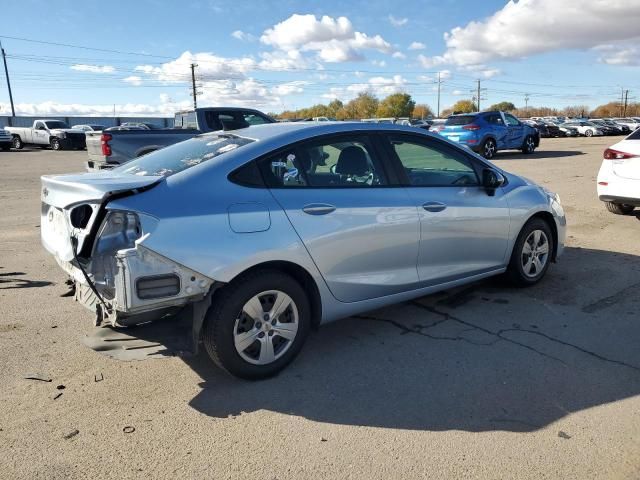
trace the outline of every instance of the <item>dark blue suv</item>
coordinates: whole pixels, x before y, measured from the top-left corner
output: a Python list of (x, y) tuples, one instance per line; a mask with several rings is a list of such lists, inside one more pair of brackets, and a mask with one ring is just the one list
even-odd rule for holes
[(453, 115), (449, 117), (444, 125), (437, 132), (443, 137), (466, 146), (488, 159), (492, 158), (498, 150), (515, 149), (520, 150), (524, 153), (532, 153), (539, 145), (540, 139), (538, 131), (534, 128), (521, 122), (511, 114), (498, 111), (483, 112)]

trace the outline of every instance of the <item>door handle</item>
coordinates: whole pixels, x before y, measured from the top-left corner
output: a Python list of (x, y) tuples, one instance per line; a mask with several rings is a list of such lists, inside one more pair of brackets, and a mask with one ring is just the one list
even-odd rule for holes
[(335, 206), (328, 204), (318, 203), (316, 204), (309, 204), (304, 206), (302, 210), (306, 213), (310, 215), (325, 215), (331, 213), (336, 210)]
[(431, 212), (440, 212), (446, 209), (447, 205), (443, 203), (439, 202), (428, 202), (422, 205), (422, 206), (424, 210)]

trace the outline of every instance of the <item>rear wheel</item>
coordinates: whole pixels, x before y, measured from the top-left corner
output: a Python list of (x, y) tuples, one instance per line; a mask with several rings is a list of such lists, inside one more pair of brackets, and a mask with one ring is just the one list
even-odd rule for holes
[(593, 131), (589, 129), (587, 129), (585, 133), (585, 136), (588, 137), (592, 137), (593, 135)]
[(634, 211), (635, 207), (632, 205), (615, 203), (613, 202), (605, 202), (606, 207), (609, 212), (619, 215), (629, 215)]
[(554, 246), (553, 241), (554, 241), (551, 229), (547, 222), (539, 218), (534, 218), (525, 224), (517, 238), (506, 274), (510, 281), (517, 286), (529, 286), (534, 285), (542, 279), (547, 271), (552, 257)]
[(484, 142), (481, 147), (480, 152), (483, 157), (487, 159), (492, 159), (495, 155), (497, 149), (495, 141), (491, 138), (487, 138)]
[(14, 136), (12, 140), (12, 147), (17, 150), (22, 149), (24, 145), (20, 137), (18, 136)]
[(530, 154), (534, 152), (536, 147), (534, 137), (530, 135), (528, 135), (523, 142), (522, 151), (525, 154)]
[(290, 363), (300, 351), (308, 333), (310, 325), (310, 307), (305, 291), (293, 278), (281, 272), (265, 270), (256, 272), (232, 282), (220, 291), (206, 317), (203, 333), (203, 342), (209, 355), (218, 366), (235, 376), (247, 379), (258, 379), (270, 377), (278, 373)]

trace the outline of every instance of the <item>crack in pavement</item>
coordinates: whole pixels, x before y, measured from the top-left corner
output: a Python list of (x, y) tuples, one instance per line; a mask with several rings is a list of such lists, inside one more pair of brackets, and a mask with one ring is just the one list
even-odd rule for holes
[(428, 306), (414, 300), (411, 304), (435, 314), (439, 315), (467, 326), (497, 337), (499, 339), (514, 344), (532, 351), (538, 354), (555, 360), (567, 365), (564, 361), (551, 355), (541, 352), (533, 347), (504, 336), (505, 333), (516, 331), (517, 332), (522, 332), (542, 337), (552, 342), (567, 346), (579, 351), (582, 353), (602, 361), (626, 367), (640, 372), (640, 367), (625, 362), (620, 360), (612, 359), (574, 344), (556, 338), (541, 332), (532, 330), (512, 328), (499, 330), (495, 332), (483, 327), (474, 324), (451, 315), (446, 312), (442, 312), (432, 307)]
[(585, 313), (594, 313), (604, 309), (609, 308), (630, 295), (630, 294), (635, 293), (640, 285), (640, 283), (636, 283), (625, 288), (610, 296), (602, 298), (594, 302), (583, 307), (582, 310)]

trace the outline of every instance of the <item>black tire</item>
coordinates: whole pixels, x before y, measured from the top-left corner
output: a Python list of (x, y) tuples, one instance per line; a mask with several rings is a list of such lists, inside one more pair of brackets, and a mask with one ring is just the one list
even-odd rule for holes
[[(276, 270), (261, 270), (243, 276), (232, 282), (217, 293), (212, 306), (207, 313), (203, 330), (202, 339), (207, 352), (215, 364), (230, 374), (244, 379), (255, 380), (266, 378), (276, 375), (294, 359), (301, 349), (310, 329), (311, 316), (308, 298), (303, 288), (290, 276)], [(298, 313), (298, 328), (295, 338), (281, 356), (271, 363), (260, 365), (253, 364), (241, 357), (234, 343), (234, 330), (236, 326), (236, 320), (242, 316), (243, 309), (249, 300), (263, 292), (277, 290), (288, 295), (295, 305)], [(257, 328), (255, 323), (252, 328)]]
[(593, 135), (593, 134), (592, 130), (588, 129), (587, 131), (586, 129), (585, 136), (588, 137), (592, 137)]
[(2, 148), (2, 151), (10, 151), (11, 146), (9, 145), (4, 145), (0, 148)]
[(483, 143), (480, 149), (480, 153), (483, 157), (487, 159), (491, 159), (494, 157), (497, 150), (497, 146), (495, 140), (491, 138), (487, 138)]
[(536, 147), (535, 142), (535, 138), (531, 135), (529, 135), (525, 137), (522, 147), (522, 152), (525, 154), (530, 154), (534, 153)]
[(18, 136), (14, 136), (12, 140), (12, 147), (17, 150), (23, 149), (24, 145), (20, 137)]
[[(525, 224), (519, 234), (514, 246), (509, 264), (505, 275), (509, 282), (518, 287), (525, 287), (534, 285), (540, 281), (544, 276), (548, 269), (552, 259), (554, 248), (554, 238), (551, 228), (546, 221), (540, 218), (533, 218)], [(542, 231), (546, 237), (547, 253), (542, 268), (537, 269), (533, 272), (526, 273), (524, 263), (527, 256), (525, 252), (525, 244), (530, 237), (537, 231)]]
[(615, 203), (613, 202), (605, 202), (606, 207), (609, 212), (619, 215), (629, 215), (634, 211), (635, 207), (632, 205)]
[(52, 138), (50, 141), (50, 146), (52, 150), (57, 151), (62, 150), (62, 146), (59, 139), (57, 138)]

